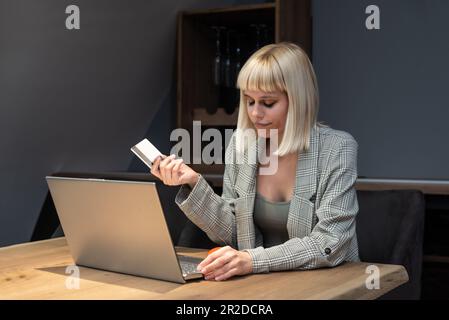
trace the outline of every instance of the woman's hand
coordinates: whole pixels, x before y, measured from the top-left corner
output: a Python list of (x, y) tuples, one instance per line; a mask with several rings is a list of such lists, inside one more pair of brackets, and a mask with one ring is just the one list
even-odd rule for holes
[(246, 252), (236, 250), (229, 246), (226, 246), (212, 253), (198, 265), (198, 270), (204, 274), (205, 280), (214, 280), (218, 281), (225, 280), (237, 275), (243, 275), (252, 273), (252, 260), (250, 255)]
[(174, 186), (184, 184), (189, 184), (192, 190), (199, 178), (199, 174), (185, 164), (183, 162), (183, 158), (175, 159), (175, 155), (167, 156), (163, 155), (162, 157), (158, 157), (152, 165), (151, 172), (153, 175), (162, 180), (165, 185), (169, 185)]

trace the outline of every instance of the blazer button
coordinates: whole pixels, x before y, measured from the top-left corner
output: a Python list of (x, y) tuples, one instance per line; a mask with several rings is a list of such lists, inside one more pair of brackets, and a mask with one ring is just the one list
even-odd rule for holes
[(326, 255), (329, 255), (331, 253), (331, 249), (329, 248), (325, 248), (325, 250), (324, 250)]

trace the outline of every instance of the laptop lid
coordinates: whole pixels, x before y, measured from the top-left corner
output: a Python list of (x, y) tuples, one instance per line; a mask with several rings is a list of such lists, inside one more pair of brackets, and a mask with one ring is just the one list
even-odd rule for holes
[(47, 176), (46, 179), (63, 229), (74, 261), (79, 265), (123, 273), (181, 283), (185, 283), (165, 219), (154, 182), (120, 181), (97, 179), (72, 178)]

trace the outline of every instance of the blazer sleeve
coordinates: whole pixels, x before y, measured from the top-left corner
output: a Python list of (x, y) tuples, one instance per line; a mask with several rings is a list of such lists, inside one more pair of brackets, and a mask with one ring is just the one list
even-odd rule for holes
[(354, 186), (357, 178), (357, 155), (358, 143), (351, 137), (338, 140), (330, 152), (328, 162), (323, 176), (325, 188), (319, 206), (316, 210), (316, 214), (319, 219), (309, 236), (301, 238), (293, 238), (280, 245), (267, 248), (260, 247), (245, 250), (251, 255), (253, 262), (253, 272), (257, 273), (275, 271), (301, 269), (310, 269), (335, 266), (344, 261), (352, 241), (355, 236), (355, 219), (358, 212), (358, 203)]
[(237, 197), (234, 190), (235, 179), (232, 178), (234, 167), (227, 164), (232, 158), (234, 146), (234, 136), (227, 147), (225, 156), (226, 162), (223, 180), (223, 192), (221, 197), (215, 193), (211, 186), (207, 182), (201, 174), (198, 181), (192, 190), (188, 185), (183, 185), (180, 189), (175, 199), (176, 203), (179, 207), (191, 221), (206, 233), (211, 240), (219, 245), (237, 247), (237, 238), (236, 223), (234, 207), (234, 202)]

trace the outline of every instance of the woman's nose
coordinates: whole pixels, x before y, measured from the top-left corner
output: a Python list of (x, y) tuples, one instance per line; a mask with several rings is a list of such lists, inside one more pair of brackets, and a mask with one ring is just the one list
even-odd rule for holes
[(263, 113), (262, 106), (261, 106), (257, 103), (255, 103), (254, 106), (252, 113), (253, 117), (262, 118), (263, 118)]

